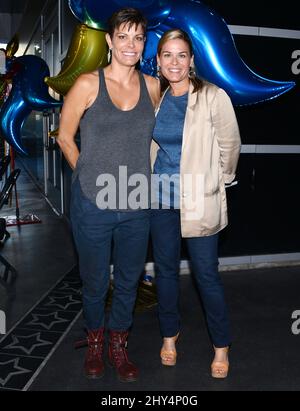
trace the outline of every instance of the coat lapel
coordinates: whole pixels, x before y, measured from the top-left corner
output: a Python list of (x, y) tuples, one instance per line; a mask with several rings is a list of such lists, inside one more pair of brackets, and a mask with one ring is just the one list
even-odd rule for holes
[(193, 93), (194, 88), (192, 83), (190, 83), (189, 90), (188, 102), (187, 107), (185, 118), (183, 133), (182, 146), (182, 152), (186, 144), (187, 138), (189, 134), (190, 130), (190, 126), (192, 123), (193, 116), (194, 112), (194, 108), (197, 102), (197, 99), (198, 93)]

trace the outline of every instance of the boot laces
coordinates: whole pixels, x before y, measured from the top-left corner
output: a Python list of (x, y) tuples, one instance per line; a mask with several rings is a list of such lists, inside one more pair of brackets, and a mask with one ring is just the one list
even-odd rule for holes
[(113, 358), (115, 363), (118, 367), (125, 362), (129, 363), (127, 352), (127, 340), (123, 340), (113, 339), (112, 342), (112, 350)]

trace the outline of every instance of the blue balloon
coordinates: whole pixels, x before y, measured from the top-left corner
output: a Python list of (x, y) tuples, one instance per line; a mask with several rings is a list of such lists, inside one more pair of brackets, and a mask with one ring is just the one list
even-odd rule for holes
[(157, 52), (157, 47), (160, 39), (162, 35), (157, 32), (159, 31), (150, 30), (148, 31), (147, 32), (147, 37), (144, 51), (143, 56), (144, 60), (151, 59), (156, 56)]
[(0, 116), (0, 133), (11, 146), (18, 152), (22, 154), (27, 154), (21, 142), (21, 131), (26, 118), (29, 116), (32, 110), (28, 106), (24, 100), (22, 94), (21, 86), (19, 84), (14, 86), (14, 90), (10, 94), (8, 98), (3, 105), (1, 109)]
[(171, 7), (172, 0), (103, 0), (99, 1), (91, 0), (69, 0), (69, 6), (75, 17), (88, 26), (104, 30), (107, 30), (107, 21), (114, 12), (124, 7), (131, 7), (139, 9), (148, 19), (148, 27), (155, 27), (168, 17)]
[(32, 55), (25, 55), (20, 57), (16, 58), (16, 62), (21, 64), (23, 66), (23, 70), (16, 76), (16, 81), (21, 83), (24, 99), (30, 108), (34, 110), (41, 111), (61, 106), (62, 102), (56, 100), (49, 95), (47, 84), (44, 82), (44, 78), (50, 76), (50, 72), (47, 63), (40, 57)]
[(21, 143), (21, 133), (23, 125), (32, 110), (41, 111), (61, 106), (62, 102), (57, 101), (50, 96), (48, 92), (48, 87), (44, 81), (44, 77), (50, 74), (46, 62), (38, 56), (25, 55), (14, 59), (14, 64), (18, 66), (18, 69), (14, 75), (12, 82), (12, 89), (7, 99), (1, 108), (0, 115), (0, 132), (9, 144), (14, 147), (16, 151), (23, 154), (28, 154)]
[(193, 42), (195, 57), (195, 65), (200, 76), (209, 81), (217, 85), (227, 91), (235, 105), (243, 105), (256, 103), (274, 98), (288, 91), (295, 86), (295, 82), (283, 82), (270, 80), (262, 77), (252, 71), (243, 61), (239, 55), (232, 36), (223, 18), (200, 2), (195, 2), (191, 0), (176, 0), (176, 7), (174, 6), (165, 24), (173, 28), (180, 27), (188, 33)]
[(82, 0), (68, 0), (69, 7), (76, 18), (78, 18), (82, 23), (84, 18), (84, 13), (83, 4)]
[(223, 88), (229, 94), (234, 105), (243, 105), (252, 104), (275, 98), (288, 91), (295, 86), (294, 82), (278, 81), (267, 79), (253, 72), (243, 61), (239, 55), (232, 36), (224, 19), (211, 9), (198, 0), (185, 0), (151, 1), (143, 0), (139, 1), (117, 0), (103, 0), (99, 2), (92, 0), (69, 0), (69, 5), (75, 16), (88, 25), (95, 27), (106, 28), (105, 21), (116, 9), (126, 6), (137, 7), (143, 12), (150, 22), (144, 54), (144, 59), (141, 65), (141, 69), (144, 73), (156, 76), (156, 59), (155, 59), (158, 41), (165, 31), (172, 28), (180, 28), (186, 31), (192, 40), (195, 54), (195, 64), (199, 76)]

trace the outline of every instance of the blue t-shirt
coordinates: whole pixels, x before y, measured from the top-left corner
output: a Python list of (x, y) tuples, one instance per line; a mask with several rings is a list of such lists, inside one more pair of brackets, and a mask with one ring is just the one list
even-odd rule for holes
[(153, 134), (154, 140), (158, 143), (159, 148), (154, 166), (154, 173), (159, 180), (159, 184), (155, 185), (156, 197), (159, 204), (175, 208), (179, 208), (180, 180), (180, 166), (182, 142), (183, 131), (187, 105), (188, 99), (188, 93), (181, 96), (172, 96), (169, 89), (162, 103), (156, 119), (156, 123)]

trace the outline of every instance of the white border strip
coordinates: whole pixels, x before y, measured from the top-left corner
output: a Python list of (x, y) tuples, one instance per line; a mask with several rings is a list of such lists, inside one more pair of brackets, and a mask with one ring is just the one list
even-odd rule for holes
[(71, 268), (66, 271), (55, 283), (55, 284), (45, 291), (45, 292), (35, 304), (29, 308), (26, 312), (21, 318), (21, 319), (16, 322), (7, 332), (7, 333), (3, 335), (0, 339), (0, 343), (10, 334), (11, 334), (18, 325), (25, 319), (27, 315), (29, 315), (31, 311), (33, 311), (40, 302), (59, 284), (59, 282), (63, 280), (65, 276), (71, 272), (76, 266), (76, 264), (74, 264)]
[[(251, 269), (263, 267), (281, 266), (288, 265), (300, 265), (300, 252), (298, 253), (284, 253), (280, 254), (260, 255), (230, 257), (219, 258), (219, 271), (226, 271), (246, 269)], [(181, 260), (180, 267), (180, 274), (190, 274), (189, 261), (187, 260)], [(149, 275), (154, 276), (154, 263), (147, 263), (145, 267), (146, 273)]]
[(73, 326), (82, 314), (82, 309), (81, 309), (65, 331), (64, 332), (48, 354), (44, 359), (40, 366), (38, 368), (32, 376), (31, 378), (23, 388), (22, 391), (27, 391), (39, 375), (43, 369), (47, 364), (51, 357), (60, 345)]
[(265, 154), (300, 154), (300, 145), (242, 145), (241, 149), (241, 153), (248, 154), (246, 153)]
[[(27, 391), (32, 384), (38, 376), (49, 360), (51, 356), (52, 356), (71, 329), (77, 320), (78, 320), (82, 313), (82, 308), (77, 314), (68, 327), (62, 334), (59, 339), (48, 354), (27, 383), (22, 389), (3, 388), (7, 390), (18, 391)], [(28, 310), (16, 324), (14, 324), (12, 328), (1, 338), (0, 337), (0, 342), (5, 341), (3, 340), (14, 331), (17, 327), (35, 308), (59, 283), (61, 281), (77, 266), (75, 264), (72, 268), (67, 271), (63, 276), (59, 278), (53, 286), (49, 288), (35, 304)]]
[(259, 27), (246, 26), (232, 25), (228, 25), (229, 31), (230, 29), (231, 34), (243, 35), (258, 36), (259, 36)]
[(300, 264), (300, 253), (285, 253), (285, 254), (265, 255), (260, 255), (252, 256), (251, 258), (251, 262), (257, 263), (266, 262), (283, 262), (283, 261), (287, 262), (291, 261), (293, 262), (298, 261)]
[(300, 30), (294, 30), (282, 29), (262, 27), (248, 26), (232, 25), (228, 25), (229, 31), (230, 29), (231, 34), (243, 35), (258, 36), (272, 37), (279, 38), (296, 39), (300, 39)]
[(260, 36), (271, 37), (283, 38), (292, 39), (300, 39), (300, 31), (296, 30), (279, 29), (271, 28), (267, 28), (261, 27), (259, 30), (259, 34)]

